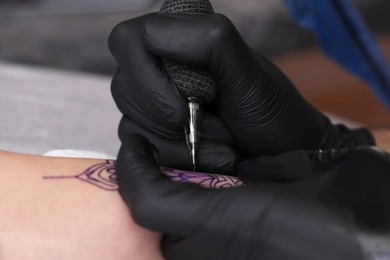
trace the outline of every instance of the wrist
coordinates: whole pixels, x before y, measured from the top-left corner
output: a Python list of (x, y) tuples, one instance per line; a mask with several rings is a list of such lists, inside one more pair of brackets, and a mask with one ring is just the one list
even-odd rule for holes
[(379, 148), (383, 149), (388, 152), (390, 152), (390, 129), (373, 129), (372, 132), (372, 134), (375, 139), (376, 143)]

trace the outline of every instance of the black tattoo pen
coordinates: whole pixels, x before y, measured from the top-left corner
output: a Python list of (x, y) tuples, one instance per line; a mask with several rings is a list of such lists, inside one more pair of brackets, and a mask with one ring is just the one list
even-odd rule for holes
[[(187, 98), (189, 110), (189, 118), (188, 123), (185, 127), (185, 131), (187, 144), (190, 151), (191, 160), (194, 172), (196, 168), (196, 155), (200, 139), (200, 132), (201, 104), (209, 102), (216, 96), (216, 85), (210, 74), (204, 71), (195, 70), (188, 67), (173, 63), (168, 60), (164, 59), (163, 62), (172, 84)], [(213, 14), (214, 12), (209, 0), (165, 0), (162, 5), (160, 12), (160, 14), (183, 14), (196, 15)]]

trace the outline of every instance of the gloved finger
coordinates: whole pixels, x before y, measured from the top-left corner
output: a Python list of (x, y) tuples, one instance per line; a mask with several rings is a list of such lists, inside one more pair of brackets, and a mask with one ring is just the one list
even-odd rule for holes
[[(204, 15), (166, 14), (150, 16), (145, 23), (145, 43), (147, 48), (157, 55), (163, 57), (180, 64), (199, 69), (209, 70), (215, 80), (230, 79), (233, 75), (229, 73), (235, 70), (235, 74), (245, 77), (249, 72), (253, 72), (253, 66), (256, 61), (252, 57), (251, 51), (241, 37), (237, 30), (231, 22), (226, 16), (219, 14)], [(229, 65), (235, 68), (229, 70)]]
[[(149, 131), (125, 116), (123, 116), (118, 129), (118, 133), (121, 140), (123, 143), (125, 141), (129, 134), (134, 133), (141, 134), (150, 140), (157, 148), (160, 152), (160, 164), (167, 167), (187, 170), (191, 170), (193, 169), (189, 152), (184, 136), (178, 140), (163, 138)], [(201, 141), (197, 152), (196, 170), (206, 172), (233, 175), (235, 170), (235, 164), (238, 159), (238, 154), (230, 146), (220, 143), (203, 140)]]
[(109, 45), (111, 52), (118, 63), (120, 68), (113, 79), (111, 87), (113, 96), (119, 108), (122, 112), (152, 131), (159, 131), (169, 137), (172, 133), (172, 129), (176, 129), (182, 126), (187, 119), (187, 105), (184, 98), (175, 87), (171, 85), (168, 77), (162, 65), (161, 59), (145, 49), (142, 34), (145, 19), (150, 16), (150, 14), (126, 21), (121, 23), (114, 28), (109, 38)]
[[(226, 17), (220, 14), (194, 16), (183, 14), (171, 14), (167, 15), (153, 15), (148, 17), (145, 23), (145, 36), (147, 48), (157, 55), (187, 66), (204, 69), (209, 69), (213, 76), (222, 80), (229, 80), (238, 76), (237, 80), (244, 79), (251, 73), (258, 76), (259, 69), (267, 74), (263, 76), (272, 76), (273, 80), (282, 81), (279, 83), (288, 83), (293, 87), (289, 80), (280, 69), (265, 57), (249, 48), (231, 21)], [(229, 88), (230, 84), (225, 85), (221, 84), (221, 89)], [(239, 87), (243, 84), (235, 84)], [(234, 75), (230, 74), (234, 71)], [(253, 75), (247, 79), (251, 79)]]
[[(183, 14), (171, 14), (167, 15), (153, 15), (148, 17), (145, 23), (145, 36), (147, 48), (157, 55), (191, 67), (206, 69), (217, 72), (214, 76), (222, 78), (233, 71), (237, 75), (246, 74), (252, 72), (259, 73), (255, 70), (260, 68), (274, 79), (292, 85), (290, 81), (281, 70), (265, 57), (251, 49), (247, 45), (243, 40), (235, 27), (228, 18), (220, 14), (194, 16)], [(232, 70), (223, 66), (233, 66)], [(220, 73), (226, 73), (223, 77)], [(223, 88), (227, 86), (220, 86)]]
[(338, 150), (335, 149), (327, 151), (317, 150), (318, 151), (297, 150), (283, 153), (274, 156), (270, 155), (264, 155), (243, 160), (237, 165), (237, 176), (245, 181), (258, 182), (296, 182), (314, 178), (327, 174), (330, 171), (344, 159), (351, 151), (351, 149), (342, 149)]
[(198, 214), (201, 212), (211, 212), (216, 204), (209, 201), (217, 199), (213, 195), (216, 190), (208, 190), (195, 185), (175, 183), (161, 173), (159, 168), (154, 159), (153, 146), (143, 135), (133, 134), (128, 136), (122, 144), (117, 159), (117, 171), (120, 194), (127, 204), (135, 221), (142, 226), (163, 233), (172, 233), (180, 235), (187, 235), (195, 230), (205, 223), (207, 214)]

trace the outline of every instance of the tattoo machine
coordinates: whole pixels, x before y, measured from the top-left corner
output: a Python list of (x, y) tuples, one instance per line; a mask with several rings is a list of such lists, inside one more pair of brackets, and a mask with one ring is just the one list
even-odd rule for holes
[[(210, 74), (208, 72), (192, 69), (188, 67), (177, 64), (163, 58), (163, 63), (172, 84), (179, 89), (182, 95), (187, 98), (189, 110), (189, 118), (188, 123), (185, 127), (185, 132), (187, 144), (190, 151), (191, 160), (194, 172), (196, 168), (196, 154), (200, 140), (200, 132), (201, 104), (209, 102), (215, 98), (216, 94), (216, 85)], [(183, 14), (196, 15), (213, 14), (214, 12), (210, 2), (207, 0), (165, 0), (162, 5), (160, 12), (160, 14)]]

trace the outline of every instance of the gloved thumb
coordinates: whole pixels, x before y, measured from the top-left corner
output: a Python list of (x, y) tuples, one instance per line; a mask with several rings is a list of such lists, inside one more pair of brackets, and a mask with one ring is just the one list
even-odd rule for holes
[[(143, 136), (138, 134), (131, 134), (123, 141), (117, 157), (117, 168), (116, 166), (120, 194), (129, 208), (134, 219), (139, 225), (158, 232), (165, 233), (171, 233), (179, 235), (187, 235), (195, 231), (206, 222), (209, 216), (203, 212), (213, 212), (214, 206), (218, 204), (220, 198), (214, 194), (217, 190), (207, 190), (199, 186), (193, 185), (187, 185), (180, 183), (175, 183), (162, 173), (156, 162), (156, 150), (149, 140)], [(215, 203), (208, 203), (214, 199)], [(187, 202), (192, 197), (191, 203)]]

